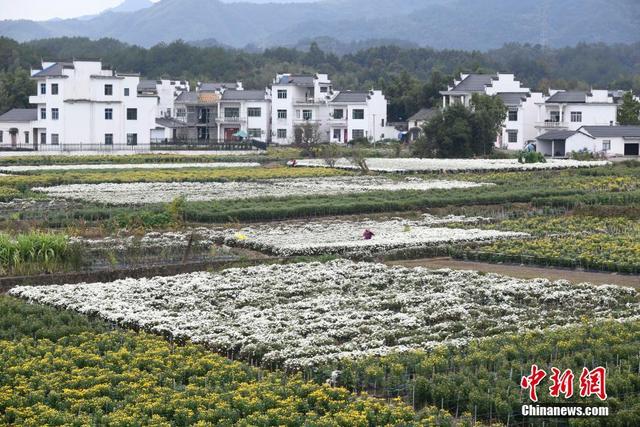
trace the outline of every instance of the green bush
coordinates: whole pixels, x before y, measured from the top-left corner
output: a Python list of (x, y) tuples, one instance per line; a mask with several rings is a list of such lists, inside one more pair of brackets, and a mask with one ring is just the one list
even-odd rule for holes
[(523, 164), (546, 163), (546, 160), (543, 154), (539, 152), (526, 151), (522, 151), (518, 157), (519, 163)]

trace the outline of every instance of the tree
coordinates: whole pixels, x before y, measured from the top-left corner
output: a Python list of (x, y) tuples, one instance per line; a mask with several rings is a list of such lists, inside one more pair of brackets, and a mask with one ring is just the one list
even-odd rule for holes
[(617, 120), (620, 125), (640, 125), (640, 101), (635, 99), (632, 92), (627, 92), (623, 97), (623, 103), (618, 107)]
[(5, 112), (13, 108), (27, 108), (29, 105), (29, 96), (35, 94), (36, 88), (35, 82), (30, 79), (29, 71), (19, 68), (12, 72), (4, 72), (0, 73), (0, 114)]
[(482, 155), (487, 155), (492, 152), (496, 138), (506, 117), (506, 108), (500, 98), (483, 95), (474, 95), (469, 109), (461, 104), (454, 105), (439, 113), (423, 127), (423, 133), (416, 143), (414, 150), (414, 154), (421, 157), (457, 158), (467, 158)]
[(294, 128), (295, 144), (298, 147), (302, 149), (302, 155), (305, 156), (316, 157), (318, 145), (321, 143), (321, 136), (318, 124), (309, 122), (308, 121), (303, 124), (299, 125)]
[(507, 116), (507, 110), (501, 98), (497, 96), (490, 96), (482, 94), (473, 94), (471, 102), (471, 107), (473, 111), (473, 116), (472, 125), (474, 137), (472, 151), (476, 154), (481, 154), (485, 155), (490, 154), (493, 150), (496, 139), (501, 132), (503, 124)]

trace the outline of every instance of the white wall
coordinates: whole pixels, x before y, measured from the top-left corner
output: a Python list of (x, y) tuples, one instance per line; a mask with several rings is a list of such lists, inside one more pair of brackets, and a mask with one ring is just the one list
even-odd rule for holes
[[(12, 129), (17, 129), (18, 131), (15, 136), (16, 145), (29, 147), (34, 145), (34, 139), (32, 123), (28, 122), (0, 122), (0, 132), (2, 132), (2, 140), (0, 143), (0, 147), (8, 147), (12, 146), (12, 137), (10, 131)], [(28, 145), (26, 141), (25, 132), (28, 133)]]

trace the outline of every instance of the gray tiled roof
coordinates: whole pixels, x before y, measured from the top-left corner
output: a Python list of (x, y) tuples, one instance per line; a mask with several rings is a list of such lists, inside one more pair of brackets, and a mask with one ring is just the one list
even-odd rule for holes
[(141, 80), (138, 85), (137, 90), (146, 92), (151, 91), (156, 91), (157, 89), (157, 82), (154, 80)]
[(0, 116), (0, 122), (29, 122), (37, 120), (37, 109), (12, 109)]
[(199, 99), (198, 94), (197, 92), (185, 92), (187, 91), (183, 92), (176, 98), (175, 103), (198, 103)]
[(348, 92), (341, 92), (334, 98), (332, 102), (341, 103), (362, 103), (366, 102), (369, 97), (369, 92), (352, 92), (346, 91)]
[(493, 74), (470, 74), (453, 89), (452, 92), (484, 92), (486, 87), (491, 85), (493, 80), (496, 76)]
[(265, 91), (257, 90), (226, 90), (222, 96), (222, 100), (226, 101), (229, 100), (265, 100)]
[(500, 97), (503, 101), (506, 106), (518, 106), (524, 101), (526, 101), (526, 98), (530, 95), (527, 93), (503, 92), (505, 93), (498, 93), (498, 97)]
[(640, 138), (640, 126), (585, 126), (580, 129), (582, 129), (594, 137), (599, 138), (613, 137), (634, 138)]
[(565, 92), (559, 92), (547, 99), (545, 103), (586, 103), (587, 93), (583, 91), (567, 91)]
[(440, 109), (436, 108), (423, 108), (420, 110), (415, 114), (411, 116), (408, 120), (409, 122), (418, 121), (427, 121), (431, 119), (437, 115)]
[(222, 89), (234, 89), (237, 87), (237, 83), (233, 82), (234, 83), (214, 82), (205, 82), (207, 83), (202, 83), (198, 88), (198, 90), (203, 91), (219, 91)]
[(182, 128), (187, 127), (187, 124), (178, 120), (171, 118), (157, 118), (156, 120), (156, 124), (167, 128)]
[(40, 71), (31, 77), (55, 77), (63, 75), (63, 69), (68, 68), (72, 68), (74, 67), (73, 63), (63, 62), (57, 62), (47, 68)]
[(289, 76), (283, 76), (277, 84), (290, 84), (304, 86), (313, 86), (315, 77), (310, 75), (293, 75)]
[(538, 140), (544, 141), (561, 140), (565, 140), (579, 132), (574, 131), (562, 130), (553, 130), (537, 137)]

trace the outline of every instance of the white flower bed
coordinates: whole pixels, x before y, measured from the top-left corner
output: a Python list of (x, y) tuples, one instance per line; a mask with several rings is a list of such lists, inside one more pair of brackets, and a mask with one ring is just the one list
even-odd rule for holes
[[(527, 233), (507, 232), (490, 230), (442, 228), (431, 227), (452, 222), (476, 222), (481, 219), (458, 217), (437, 218), (426, 215), (421, 221), (414, 221), (395, 219), (384, 221), (363, 220), (359, 221), (325, 221), (295, 222), (248, 227), (237, 230), (227, 230), (224, 243), (233, 246), (242, 246), (280, 256), (335, 254), (363, 258), (397, 249), (419, 249), (441, 244), (490, 241), (507, 238), (522, 238), (529, 237)], [(362, 233), (366, 230), (370, 230), (375, 234), (371, 240), (365, 240)]]
[(393, 180), (382, 177), (369, 176), (365, 177), (335, 177), (280, 179), (257, 181), (194, 183), (126, 183), (78, 184), (57, 186), (33, 189), (53, 197), (123, 205), (153, 203), (167, 203), (182, 195), (189, 201), (201, 201), (262, 198), (280, 198), (292, 196), (329, 195), (361, 193), (375, 191), (391, 191), (414, 190), (425, 191), (435, 189), (471, 188), (488, 185), (461, 181), (427, 180), (412, 178), (401, 180)]
[(160, 163), (126, 164), (76, 164), (54, 165), (26, 166), (0, 166), (0, 171), (10, 173), (50, 171), (85, 170), (103, 170), (158, 169), (177, 169), (200, 168), (216, 169), (225, 168), (248, 168), (259, 167), (260, 163), (250, 162), (213, 162), (211, 163)]
[(268, 365), (295, 368), (310, 366), (337, 359), (386, 354), (390, 352), (429, 348), (444, 343), (460, 344), (472, 339), (520, 331), (576, 324), (585, 316), (592, 321), (604, 319), (628, 320), (640, 318), (639, 297), (634, 289), (610, 286), (572, 285), (565, 281), (551, 282), (545, 279), (525, 280), (467, 271), (412, 269), (340, 260), (324, 264), (316, 263), (263, 266), (212, 273), (204, 272), (168, 277), (119, 280), (111, 283), (15, 288), (9, 294), (31, 301), (68, 309), (161, 334), (205, 344), (220, 352), (231, 352), (246, 359), (261, 360)]
[[(408, 158), (391, 159), (387, 158), (371, 158), (366, 160), (370, 171), (387, 172), (396, 172), (400, 173), (411, 172), (462, 172), (485, 171), (515, 171), (551, 169), (585, 168), (589, 167), (604, 166), (610, 163), (605, 161), (582, 161), (555, 159), (546, 160), (548, 163), (520, 164), (517, 159), (430, 159)], [(328, 167), (324, 160), (320, 159), (298, 160), (295, 166), (304, 167)], [(341, 169), (359, 169), (347, 159), (339, 159), (334, 166)]]

